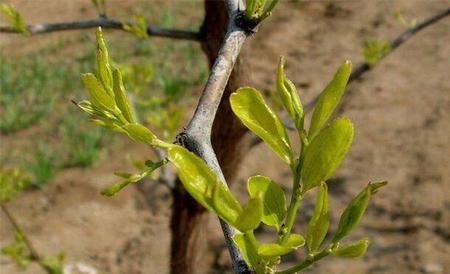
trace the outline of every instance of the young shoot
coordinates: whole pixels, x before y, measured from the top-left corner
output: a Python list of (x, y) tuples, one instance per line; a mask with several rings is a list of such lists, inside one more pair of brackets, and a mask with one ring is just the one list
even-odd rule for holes
[[(233, 239), (243, 255), (245, 261), (257, 274), (276, 273), (296, 273), (327, 256), (356, 257), (363, 255), (369, 244), (368, 238), (364, 238), (354, 243), (344, 244), (343, 241), (360, 222), (372, 195), (387, 182), (370, 183), (354, 198), (349, 202), (340, 219), (337, 231), (328, 243), (323, 243), (329, 228), (329, 203), (327, 181), (340, 165), (352, 142), (353, 136), (353, 123), (347, 118), (339, 118), (329, 121), (344, 92), (352, 70), (351, 62), (346, 61), (340, 66), (334, 76), (322, 92), (313, 111), (309, 128), (305, 128), (305, 114), (295, 86), (285, 75), (283, 58), (280, 59), (276, 75), (277, 91), (283, 106), (297, 129), (300, 152), (296, 152), (293, 148), (286, 129), (276, 113), (266, 103), (262, 95), (257, 89), (250, 87), (241, 87), (229, 97), (232, 110), (245, 126), (265, 142), (269, 147), (292, 171), (292, 189), (289, 200), (278, 183), (265, 176), (259, 175), (250, 177), (247, 182), (248, 200), (245, 204), (241, 204), (234, 195), (203, 160), (182, 146), (162, 141), (147, 128), (136, 121), (121, 79), (121, 70), (112, 66), (100, 28), (97, 32), (97, 74), (84, 74), (82, 78), (89, 93), (91, 101), (83, 101), (78, 104), (98, 124), (126, 134), (133, 140), (157, 148), (167, 150), (168, 158), (158, 162), (148, 161), (138, 174), (115, 173), (124, 179), (103, 191), (105, 195), (112, 196), (129, 184), (137, 182), (168, 162), (173, 164), (185, 189), (197, 202), (236, 229)], [(318, 189), (314, 212), (306, 228), (306, 235), (293, 230), (301, 200), (314, 188)], [(280, 270), (276, 267), (281, 261), (281, 257), (306, 245), (307, 254), (304, 260), (285, 270)], [(262, 224), (273, 227), (275, 240), (270, 243), (262, 243), (255, 237), (255, 230)]]

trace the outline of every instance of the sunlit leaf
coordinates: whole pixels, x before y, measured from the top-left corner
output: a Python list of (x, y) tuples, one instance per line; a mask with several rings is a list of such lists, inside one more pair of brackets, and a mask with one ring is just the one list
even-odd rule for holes
[(114, 111), (116, 106), (115, 103), (114, 98), (109, 95), (105, 90), (102, 85), (92, 73), (81, 74), (81, 78), (84, 84), (90, 95), (90, 100), (93, 106), (98, 108), (102, 110)]
[(233, 240), (239, 248), (241, 252), (246, 263), (251, 267), (257, 265), (260, 259), (257, 249), (254, 242), (250, 239), (248, 235), (243, 234), (239, 233), (237, 233), (233, 236)]
[(326, 183), (322, 183), (319, 189), (316, 200), (313, 214), (308, 224), (307, 229), (306, 240), (309, 251), (309, 253), (313, 253), (319, 248), (327, 233), (329, 224), (329, 207), (327, 187)]
[(12, 4), (7, 4), (3, 3), (1, 4), (0, 5), (0, 10), (5, 16), (9, 22), (12, 28), (16, 30), (18, 32), (26, 35), (30, 34), (25, 24), (24, 20), (22, 16)]
[(356, 242), (351, 244), (340, 246), (333, 250), (333, 255), (341, 257), (346, 257), (350, 258), (357, 257), (364, 255), (367, 250), (368, 247), (370, 242), (368, 238), (364, 238)]
[(168, 149), (168, 159), (174, 164), (178, 171), (178, 174), (185, 188), (195, 200), (210, 211), (214, 211), (212, 200), (213, 191), (215, 187), (219, 183), (216, 176), (203, 160), (191, 152), (180, 146), (174, 146)]
[(312, 140), (314, 137), (326, 123), (338, 104), (341, 98), (346, 86), (352, 71), (352, 67), (351, 62), (347, 60), (345, 63), (340, 66), (330, 83), (326, 87), (322, 92), (316, 104), (314, 109), (308, 134), (309, 139)]
[(379, 182), (377, 183), (369, 183), (348, 205), (341, 216), (337, 230), (333, 238), (332, 242), (336, 243), (346, 236), (358, 225), (361, 220), (368, 205), (369, 200), (372, 195), (381, 187), (387, 184), (387, 182)]
[(156, 139), (157, 139), (155, 135), (147, 128), (139, 124), (135, 123), (129, 123), (131, 124), (127, 124), (122, 128), (126, 131), (130, 138), (138, 142), (141, 142), (149, 145), (153, 145)]
[(299, 247), (303, 245), (304, 245), (305, 241), (303, 237), (301, 235), (297, 234), (291, 234), (283, 244), (272, 243), (270, 244), (263, 244), (259, 245), (258, 250), (258, 255), (262, 257), (269, 258), (285, 255), (286, 254), (297, 249)]
[(214, 208), (216, 212), (220, 217), (226, 221), (231, 224), (236, 224), (239, 217), (242, 211), (242, 208), (239, 203), (229, 190), (225, 185), (221, 183), (217, 183), (214, 188), (213, 193), (212, 203)]
[(123, 25), (124, 30), (128, 31), (134, 34), (139, 38), (144, 38), (142, 39), (148, 38), (147, 25), (145, 18), (143, 15), (137, 15), (133, 16), (134, 21), (131, 23), (127, 23)]
[(99, 27), (96, 32), (97, 48), (97, 53), (96, 57), (97, 65), (97, 72), (101, 83), (102, 83), (105, 90), (110, 97), (114, 97), (112, 86), (113, 82), (112, 77), (111, 67), (110, 65), (108, 52), (105, 41), (103, 35), (101, 27)]
[(122, 114), (128, 122), (133, 123), (134, 121), (132, 110), (129, 103), (127, 94), (124, 88), (120, 71), (118, 69), (114, 69), (113, 74), (113, 84), (114, 98), (118, 108), (119, 108)]
[(303, 192), (304, 192), (320, 184), (320, 182), (325, 181), (331, 177), (331, 176), (340, 164), (348, 150), (351, 144), (353, 136), (353, 126), (350, 120), (346, 118), (338, 118), (332, 122), (329, 126), (320, 131), (319, 133), (308, 146), (305, 151), (304, 161), (302, 170)]
[(301, 123), (303, 116), (303, 108), (301, 103), (296, 89), (294, 85), (286, 76), (284, 70), (284, 58), (280, 56), (280, 59), (277, 71), (277, 89), (280, 96), (283, 104), (286, 110), (290, 116), (294, 121), (297, 128), (300, 129)]
[(267, 177), (261, 176), (254, 176), (249, 178), (247, 184), (247, 188), (251, 198), (257, 197), (260, 193), (262, 194), (263, 204), (263, 211), (262, 222), (268, 225), (276, 227), (278, 231), (279, 230), (286, 213), (286, 201), (284, 193), (280, 186)]
[(261, 196), (254, 197), (256, 198), (251, 198), (247, 204), (243, 209), (235, 223), (232, 225), (242, 232), (250, 231), (255, 229), (259, 226), (263, 212), (262, 200)]
[(245, 87), (239, 89), (230, 96), (230, 101), (233, 111), (244, 124), (248, 128), (267, 143), (272, 150), (284, 161), (289, 164), (292, 162), (292, 153), (288, 137), (286, 131), (281, 122), (274, 112), (268, 107), (259, 91), (250, 87)]

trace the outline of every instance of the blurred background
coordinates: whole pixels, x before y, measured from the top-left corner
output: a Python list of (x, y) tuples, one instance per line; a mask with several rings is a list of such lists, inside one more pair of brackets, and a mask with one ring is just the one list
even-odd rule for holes
[[(101, 196), (99, 191), (117, 180), (113, 171), (133, 171), (133, 162), (151, 157), (153, 153), (119, 135), (89, 123), (87, 117), (70, 100), (79, 101), (87, 97), (80, 80), (80, 73), (95, 71), (95, 35), (93, 30), (57, 32), (27, 37), (15, 34), (0, 33), (0, 167), (2, 182), (11, 178), (31, 182), (27, 188), (8, 203), (9, 209), (40, 253), (53, 255), (64, 250), (66, 268), (73, 273), (168, 273), (170, 241), (169, 219), (171, 212), (171, 195), (167, 187), (152, 181), (150, 196), (137, 187), (128, 187), (112, 198)], [(390, 184), (374, 197), (361, 225), (354, 234), (355, 238), (368, 234), (373, 243), (364, 258), (349, 260), (331, 258), (322, 261), (304, 273), (417, 273), (446, 274), (450, 268), (450, 137), (450, 80), (450, 18), (445, 18), (414, 37), (377, 64), (371, 71), (349, 85), (338, 113), (353, 119), (356, 131), (353, 145), (345, 161), (329, 184), (331, 193), (332, 229), (336, 226), (343, 207), (369, 181), (389, 180)], [(275, 72), (279, 55), (287, 57), (286, 73), (298, 88), (302, 102), (308, 102), (323, 89), (341, 62), (348, 58), (355, 64), (364, 61), (363, 50), (370, 43), (381, 46), (414, 24), (449, 6), (449, 1), (438, 0), (314, 1), (282, 1), (272, 16), (246, 44), (251, 67), (249, 84), (270, 95), (275, 88)], [(208, 74), (207, 60), (198, 42), (175, 40), (153, 37), (141, 39), (123, 31), (105, 30), (111, 58), (124, 70), (126, 89), (132, 92), (140, 120), (168, 140), (172, 140), (190, 118)], [(202, 1), (131, 1), (107, 0), (107, 15), (126, 21), (136, 14), (144, 15), (148, 23), (158, 26), (195, 30), (200, 28), (204, 14)], [(28, 24), (71, 21), (98, 17), (90, 0), (12, 0), (1, 2), (14, 4)], [(257, 173), (269, 176), (290, 190), (290, 171), (262, 144), (254, 147), (244, 158), (232, 191), (243, 198), (245, 194), (245, 180)], [(208, 250), (199, 262), (198, 273), (230, 273), (230, 262), (216, 218), (211, 216), (204, 229)], [(45, 273), (34, 263), (21, 272), (10, 257), (0, 255), (0, 274)], [(0, 248), (14, 243), (14, 228), (0, 212)], [(314, 195), (305, 198), (295, 230), (303, 232), (313, 209)], [(300, 260), (304, 253), (299, 252), (285, 259), (289, 263)], [(260, 229), (258, 236), (264, 239), (271, 232)], [(6, 18), (0, 14), (0, 26), (8, 25)]]

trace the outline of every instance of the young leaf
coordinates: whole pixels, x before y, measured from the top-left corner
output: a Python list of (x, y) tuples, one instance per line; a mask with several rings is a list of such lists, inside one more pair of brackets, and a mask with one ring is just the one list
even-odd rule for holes
[(353, 126), (350, 120), (346, 118), (338, 118), (332, 122), (329, 126), (320, 131), (316, 138), (313, 139), (306, 149), (302, 171), (303, 189), (302, 191), (304, 192), (320, 184), (320, 182), (325, 181), (331, 177), (331, 176), (340, 164), (349, 148), (351, 144), (353, 136)]
[(123, 126), (123, 128), (127, 133), (129, 137), (135, 141), (144, 143), (149, 145), (153, 145), (157, 138), (149, 129), (139, 124), (135, 123), (131, 123)]
[(134, 34), (139, 38), (143, 39), (148, 38), (147, 25), (145, 18), (143, 15), (135, 15), (134, 17), (133, 15), (134, 22), (129, 24), (127, 23), (123, 25), (124, 30), (128, 31)]
[(334, 76), (334, 77), (321, 94), (316, 104), (311, 120), (311, 122), (308, 134), (309, 139), (312, 140), (314, 137), (326, 123), (328, 119), (331, 115), (339, 102), (344, 91), (350, 76), (352, 69), (351, 62), (347, 60), (344, 64), (341, 65)]
[(303, 108), (298, 95), (296, 89), (294, 85), (290, 80), (286, 78), (284, 70), (284, 58), (280, 56), (280, 59), (277, 71), (277, 89), (280, 96), (283, 104), (286, 110), (291, 117), (295, 122), (295, 126), (300, 126), (300, 122), (303, 116)]
[(348, 245), (340, 246), (339, 246), (333, 250), (332, 254), (336, 256), (352, 258), (354, 257), (358, 257), (364, 255), (367, 250), (368, 247), (370, 242), (368, 238), (364, 238), (356, 242)]
[(114, 98), (117, 106), (120, 110), (122, 114), (128, 122), (133, 123), (134, 121), (132, 110), (129, 103), (128, 99), (127, 94), (123, 86), (122, 77), (120, 71), (116, 67), (113, 72), (113, 84)]
[(327, 233), (329, 224), (329, 207), (328, 198), (327, 187), (326, 183), (322, 182), (320, 186), (315, 205), (315, 209), (307, 228), (306, 240), (309, 252), (310, 253), (314, 253), (319, 248)]
[(240, 250), (246, 263), (251, 267), (253, 267), (258, 264), (260, 258), (258, 254), (257, 248), (248, 235), (243, 234), (239, 233), (237, 233), (233, 236), (233, 240)]
[(258, 136), (265, 141), (274, 152), (284, 161), (289, 164), (293, 161), (292, 152), (286, 131), (281, 122), (274, 112), (268, 107), (259, 91), (250, 87), (243, 87), (245, 88), (240, 88), (230, 96), (230, 101), (232, 109), (235, 114), (243, 123), (247, 127)]
[(226, 221), (231, 224), (236, 224), (239, 217), (242, 211), (242, 208), (239, 203), (226, 186), (221, 183), (217, 183), (214, 188), (213, 193), (213, 197), (212, 201), (214, 209), (219, 216)]
[(93, 106), (101, 110), (113, 112), (116, 106), (114, 99), (106, 92), (102, 85), (92, 73), (81, 74), (81, 78), (90, 95), (90, 100)]
[(199, 203), (210, 211), (214, 211), (213, 206), (211, 203), (212, 199), (212, 191), (217, 183), (217, 179), (215, 175), (205, 163), (201, 159), (191, 152), (180, 146), (174, 146), (168, 150), (168, 159), (174, 164), (178, 171), (178, 174), (185, 188), (194, 199)]
[(284, 193), (280, 186), (267, 177), (257, 175), (249, 178), (247, 182), (247, 187), (249, 194), (251, 198), (255, 198), (260, 193), (262, 193), (263, 206), (263, 215), (261, 221), (267, 225), (276, 227), (277, 230), (279, 230), (286, 213), (286, 201)]
[(15, 239), (14, 244), (10, 245), (11, 246), (6, 246), (1, 249), (1, 253), (7, 256), (10, 256), (16, 263), (19, 268), (24, 269), (25, 269), (29, 262), (30, 262), (29, 258), (29, 254), (27, 254), (27, 248), (25, 243), (24, 236), (22, 232), (18, 230), (16, 230), (15, 235)]
[(271, 258), (281, 256), (286, 254), (294, 250), (294, 249), (289, 247), (274, 243), (269, 243), (271, 244), (261, 244), (258, 248), (258, 254), (260, 257), (267, 258)]
[(305, 244), (305, 240), (302, 235), (298, 234), (290, 234), (282, 244), (283, 246), (287, 246), (293, 248), (297, 248), (302, 246)]
[(18, 32), (29, 36), (29, 32), (25, 24), (24, 20), (22, 16), (16, 9), (12, 4), (1, 4), (0, 6), (0, 10), (5, 16), (9, 22), (12, 28), (13, 28)]
[(341, 216), (337, 230), (335, 235), (332, 240), (333, 243), (337, 243), (346, 236), (359, 224), (366, 209), (370, 198), (379, 188), (387, 184), (387, 182), (379, 182), (377, 183), (370, 183), (350, 202), (346, 208)]
[(108, 187), (101, 191), (101, 194), (105, 196), (111, 197), (118, 193), (121, 190), (131, 183), (133, 183), (129, 180), (127, 179), (118, 182)]
[(262, 197), (258, 196), (250, 199), (248, 203), (243, 209), (235, 223), (232, 223), (232, 225), (242, 232), (250, 231), (255, 229), (259, 226), (263, 212)]
[(283, 244), (272, 243), (270, 244), (263, 244), (259, 245), (258, 250), (258, 255), (262, 257), (269, 258), (281, 256), (286, 254), (297, 249), (299, 247), (303, 245), (304, 245), (305, 241), (303, 237), (301, 235), (297, 234), (291, 234)]
[(124, 179), (108, 187), (101, 192), (101, 194), (109, 197), (113, 196), (128, 185), (132, 183), (136, 183), (140, 181), (144, 178), (148, 176), (154, 171), (167, 163), (166, 159), (156, 162), (146, 161), (146, 167), (138, 168), (141, 172), (137, 174), (133, 174), (124, 172), (114, 172), (115, 175)]
[(97, 65), (97, 72), (101, 83), (102, 83), (105, 90), (109, 96), (114, 97), (112, 89), (112, 83), (113, 85), (112, 76), (111, 67), (110, 67), (108, 51), (106, 45), (103, 35), (101, 27), (99, 27), (96, 32), (97, 48), (97, 53), (96, 57)]

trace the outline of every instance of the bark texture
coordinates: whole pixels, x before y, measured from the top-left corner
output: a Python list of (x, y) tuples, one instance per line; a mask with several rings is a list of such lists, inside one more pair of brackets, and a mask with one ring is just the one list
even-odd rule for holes
[[(225, 90), (215, 119), (211, 137), (213, 146), (221, 168), (227, 181), (230, 185), (235, 178), (241, 155), (249, 149), (249, 144), (244, 145), (244, 140), (246, 129), (233, 114), (229, 102), (229, 95), (239, 87), (248, 84), (245, 62), (245, 49), (240, 55), (234, 67)], [(174, 203), (171, 224), (172, 235), (171, 256), (171, 274), (198, 273), (205, 272), (195, 268), (199, 256), (205, 249), (205, 244), (198, 241), (202, 225), (206, 218), (206, 211), (192, 199), (179, 182), (173, 192)], [(204, 40), (202, 46), (211, 67), (215, 60), (227, 29), (228, 15), (223, 1), (211, 1), (205, 0), (205, 19), (203, 27)]]

